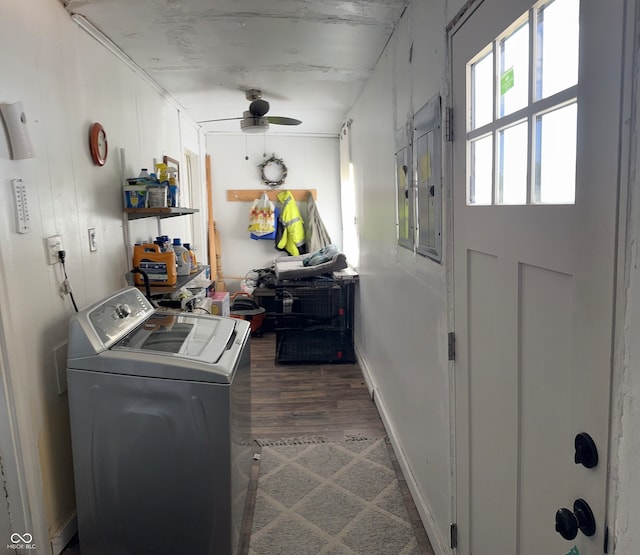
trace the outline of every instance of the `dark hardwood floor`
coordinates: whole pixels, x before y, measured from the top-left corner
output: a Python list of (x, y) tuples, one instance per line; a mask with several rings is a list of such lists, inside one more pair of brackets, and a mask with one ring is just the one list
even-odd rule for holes
[(263, 337), (251, 339), (252, 362), (251, 391), (253, 439), (267, 438), (274, 439), (291, 436), (320, 436), (333, 441), (346, 439), (349, 435), (361, 435), (373, 438), (383, 437), (386, 432), (375, 407), (368, 394), (361, 370), (357, 364), (278, 364), (274, 363), (275, 343), (275, 333), (266, 332)]
[[(251, 356), (252, 366), (251, 385), (252, 435), (254, 439), (264, 441), (304, 437), (334, 441), (364, 437), (369, 439), (385, 437), (386, 432), (375, 405), (370, 398), (359, 364), (276, 364), (275, 359), (275, 332), (265, 332), (263, 337), (251, 337)], [(389, 452), (415, 533), (418, 545), (418, 552), (422, 555), (434, 554), (390, 443)], [(241, 540), (240, 555), (247, 555), (259, 468), (259, 462), (254, 460), (243, 535)], [(76, 536), (61, 555), (80, 555)]]
[[(251, 378), (251, 397), (253, 438), (259, 441), (306, 437), (338, 441), (355, 437), (378, 438), (386, 436), (386, 431), (374, 403), (371, 399), (359, 364), (276, 364), (275, 359), (275, 333), (266, 332), (263, 337), (252, 337), (251, 342), (252, 373)], [(433, 551), (392, 447), (388, 443), (389, 451), (418, 544), (418, 550), (421, 555), (433, 555)], [(256, 461), (253, 466), (247, 514), (243, 527), (244, 531), (240, 550), (241, 555), (247, 554), (253, 505), (260, 462)]]

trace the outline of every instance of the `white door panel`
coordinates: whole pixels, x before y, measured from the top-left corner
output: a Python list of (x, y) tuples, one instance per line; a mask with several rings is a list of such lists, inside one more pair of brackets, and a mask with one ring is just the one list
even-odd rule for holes
[(517, 396), (517, 382), (513, 374), (506, 371), (512, 354), (505, 346), (513, 344), (499, 324), (505, 309), (500, 306), (511, 301), (513, 289), (507, 277), (510, 272), (509, 265), (494, 255), (467, 249), (466, 267), (469, 276), (467, 296), (469, 331), (467, 344), (469, 352), (475, 354), (468, 367), (470, 387), (474, 394), (469, 400), (469, 455), (470, 459), (469, 480), (472, 485), (470, 500), (471, 513), (474, 517), (470, 523), (471, 545), (484, 545), (484, 537), (491, 538), (493, 553), (515, 553), (516, 531), (513, 526), (505, 526), (517, 511), (516, 481), (517, 477), (516, 453), (517, 437), (517, 419), (504, 417), (514, 413)]
[[(467, 63), (533, 5), (523, 0), (485, 0), (451, 33), (453, 133), (453, 194), (454, 312), (456, 339), (456, 432), (458, 553), (465, 555), (564, 555), (575, 548), (582, 555), (602, 554), (604, 541), (607, 454), (617, 216), (625, 0), (601, 2), (582, 0), (580, 10), (580, 61), (577, 91), (577, 149), (575, 205), (468, 206), (467, 201), (468, 165), (466, 114), (470, 87), (467, 81)], [(586, 500), (594, 511), (597, 532), (589, 538), (580, 531), (574, 540), (565, 540), (555, 530), (555, 512), (562, 507), (571, 508), (578, 497)], [(582, 431), (591, 434), (599, 450), (600, 463), (592, 470), (574, 463), (574, 437)]]

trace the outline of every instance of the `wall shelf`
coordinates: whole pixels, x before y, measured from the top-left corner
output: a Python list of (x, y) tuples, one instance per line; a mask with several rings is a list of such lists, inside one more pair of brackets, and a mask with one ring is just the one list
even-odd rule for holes
[(160, 219), (172, 217), (193, 214), (198, 212), (200, 210), (188, 208), (175, 207), (171, 208), (125, 208), (125, 212), (129, 220), (153, 217), (162, 218)]
[[(159, 285), (158, 284), (150, 283), (150, 291), (152, 295), (167, 294), (175, 293), (198, 277), (204, 272), (210, 269), (210, 266), (206, 265), (199, 265), (197, 271), (190, 274), (191, 275), (178, 276), (176, 284), (171, 286)], [(133, 274), (129, 273), (128, 278), (131, 284), (134, 284), (133, 278)], [(145, 285), (135, 285), (144, 292), (145, 290)], [(214, 282), (209, 281), (209, 286)]]

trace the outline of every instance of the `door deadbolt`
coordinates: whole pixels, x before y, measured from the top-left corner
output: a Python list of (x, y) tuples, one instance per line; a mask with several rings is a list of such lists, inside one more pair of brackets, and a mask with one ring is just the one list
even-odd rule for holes
[(587, 502), (582, 499), (578, 499), (574, 502), (573, 509), (573, 513), (570, 509), (562, 508), (557, 511), (555, 529), (565, 540), (574, 540), (579, 530), (586, 536), (593, 536), (596, 531), (596, 525), (595, 518), (591, 509)]
[(587, 468), (594, 468), (598, 463), (598, 452), (594, 441), (588, 433), (583, 432), (575, 435), (575, 455), (574, 459), (576, 464), (581, 464)]

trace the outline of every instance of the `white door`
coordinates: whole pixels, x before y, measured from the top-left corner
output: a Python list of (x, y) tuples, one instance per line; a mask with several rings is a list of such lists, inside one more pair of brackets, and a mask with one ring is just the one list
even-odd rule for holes
[[(531, 0), (485, 0), (471, 5), (470, 13), (450, 31), (453, 123), (453, 217), (457, 488), (458, 553), (465, 555), (592, 555), (604, 553), (607, 449), (613, 318), (621, 124), (622, 60), (625, 1), (547, 0), (533, 5)], [(575, 463), (574, 437), (584, 432), (594, 440), (600, 459), (594, 469)], [(574, 501), (584, 499), (595, 514), (595, 534), (585, 526), (572, 539)], [(562, 508), (570, 509), (560, 514), (566, 540), (556, 530), (556, 512)]]

